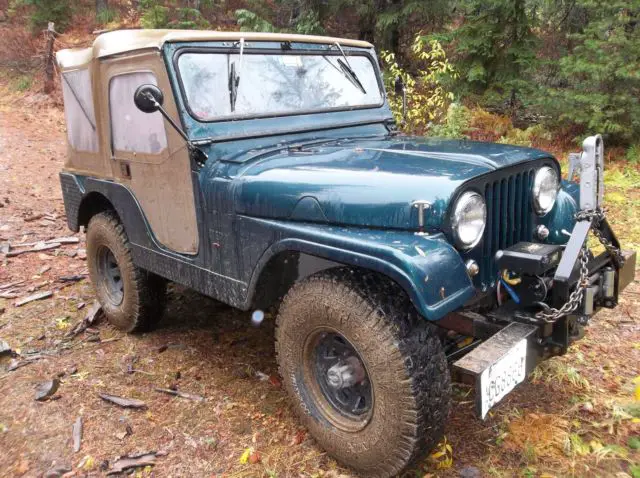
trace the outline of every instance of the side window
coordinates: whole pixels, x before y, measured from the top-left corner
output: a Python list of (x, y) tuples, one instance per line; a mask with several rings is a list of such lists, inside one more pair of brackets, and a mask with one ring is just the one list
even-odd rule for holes
[(135, 106), (133, 98), (135, 90), (142, 84), (158, 84), (152, 72), (136, 72), (116, 76), (111, 79), (109, 86), (110, 122), (111, 120), (112, 142), (114, 151), (157, 154), (167, 148), (167, 139), (163, 119), (160, 113), (144, 113)]
[(98, 152), (98, 145), (90, 73), (88, 69), (62, 72), (62, 86), (68, 141), (71, 147), (77, 151)]

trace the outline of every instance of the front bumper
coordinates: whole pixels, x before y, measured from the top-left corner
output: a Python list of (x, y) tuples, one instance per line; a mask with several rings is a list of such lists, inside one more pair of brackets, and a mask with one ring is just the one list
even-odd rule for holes
[[(618, 302), (618, 296), (634, 278), (636, 262), (636, 251), (622, 251), (623, 261), (619, 269), (607, 252), (591, 258), (587, 264), (590, 292), (583, 295), (582, 302), (574, 312), (552, 321), (536, 317), (536, 310), (524, 308), (512, 300), (486, 314), (467, 312), (450, 314), (437, 323), (441, 326), (474, 338), (469, 345), (455, 350), (449, 356), (455, 379), (476, 386), (476, 407), (478, 415), (484, 418), (490, 408), (513, 389), (542, 361), (553, 356), (564, 354), (573, 342), (583, 337), (585, 328), (595, 313), (603, 307), (614, 308)], [(565, 296), (578, 285), (574, 267), (566, 284), (558, 284), (560, 291), (552, 289), (549, 294), (552, 302), (565, 300)], [(614, 273), (614, 289), (607, 291), (604, 285), (606, 275)], [(523, 350), (518, 357), (518, 346)]]

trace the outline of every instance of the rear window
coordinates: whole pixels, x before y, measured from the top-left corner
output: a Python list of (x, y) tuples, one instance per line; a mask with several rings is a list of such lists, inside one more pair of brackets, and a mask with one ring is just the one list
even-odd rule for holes
[(98, 143), (95, 119), (90, 73), (88, 69), (62, 72), (61, 79), (68, 141), (71, 148), (77, 151), (98, 152)]

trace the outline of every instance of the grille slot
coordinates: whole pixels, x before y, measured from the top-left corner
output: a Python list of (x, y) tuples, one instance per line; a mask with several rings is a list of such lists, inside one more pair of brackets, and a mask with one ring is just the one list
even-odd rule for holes
[(511, 246), (521, 241), (531, 241), (533, 232), (533, 212), (531, 202), (531, 194), (534, 170), (528, 169), (484, 183), (484, 195), (487, 207), (487, 221), (481, 248), (482, 256), (476, 259), (480, 266), (479, 280), (483, 285), (492, 286), (499, 272), (496, 267), (494, 258), (497, 251)]

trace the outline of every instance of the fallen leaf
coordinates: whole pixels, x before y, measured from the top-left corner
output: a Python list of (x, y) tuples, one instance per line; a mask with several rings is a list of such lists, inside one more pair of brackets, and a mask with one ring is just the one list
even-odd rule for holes
[(445, 436), (442, 441), (438, 444), (435, 451), (431, 453), (430, 457), (430, 461), (434, 464), (437, 469), (442, 470), (451, 468), (453, 464), (453, 451), (451, 446), (447, 440)]
[(254, 464), (256, 464), (260, 462), (261, 460), (261, 456), (259, 452), (258, 451), (254, 451), (254, 452), (250, 454), (249, 459), (249, 463)]
[(252, 448), (246, 448), (241, 456), (239, 460), (240, 464), (246, 464), (248, 461), (252, 453)]
[(291, 445), (293, 446), (300, 445), (304, 440), (306, 436), (306, 432), (303, 430), (299, 430), (294, 436), (291, 441)]
[(82, 459), (77, 466), (78, 469), (81, 469), (85, 471), (89, 471), (93, 469), (95, 466), (95, 459), (90, 455), (86, 455), (86, 456), (82, 458)]

